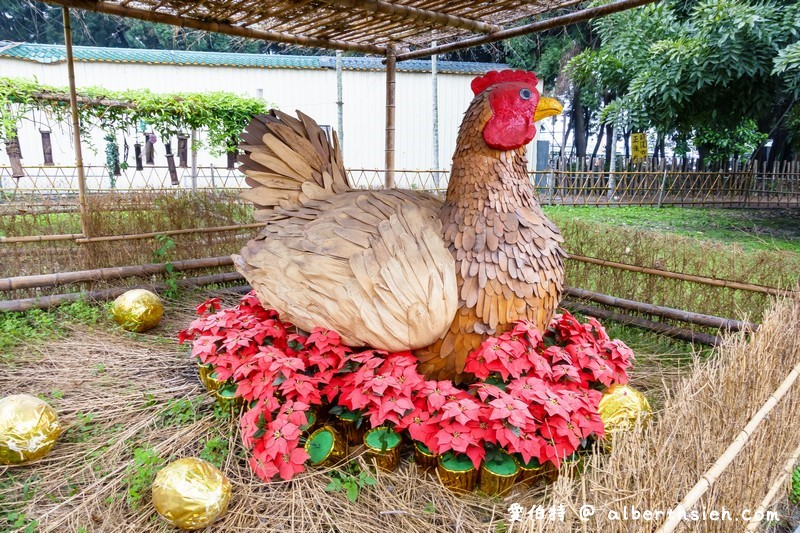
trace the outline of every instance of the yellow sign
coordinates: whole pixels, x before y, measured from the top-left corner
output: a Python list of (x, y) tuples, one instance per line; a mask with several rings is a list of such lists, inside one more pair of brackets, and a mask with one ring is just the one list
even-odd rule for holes
[(648, 154), (647, 138), (645, 133), (631, 133), (631, 154), (634, 162), (639, 162), (644, 160), (647, 158)]

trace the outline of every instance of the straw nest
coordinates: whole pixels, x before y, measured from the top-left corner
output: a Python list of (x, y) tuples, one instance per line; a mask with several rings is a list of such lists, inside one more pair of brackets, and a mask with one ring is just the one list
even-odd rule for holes
[[(156, 333), (136, 335), (109, 328), (79, 328), (63, 338), (15, 349), (12, 361), (3, 363), (0, 395), (25, 392), (45, 395), (60, 414), (66, 429), (53, 453), (37, 463), (20, 467), (0, 467), (0, 508), (12, 509), (38, 524), (37, 531), (172, 531), (156, 515), (146, 492), (136, 506), (129, 503), (135, 449), (151, 448), (165, 461), (199, 454), (209, 439), (219, 438), (230, 443), (220, 465), (234, 486), (229, 512), (211, 530), (230, 532), (261, 531), (421, 531), (651, 531), (659, 523), (611, 520), (607, 512), (627, 508), (666, 510), (675, 505), (711, 465), (800, 360), (800, 301), (780, 301), (765, 315), (761, 329), (751, 340), (741, 335), (730, 336), (709, 361), (699, 361), (682, 377), (671, 363), (661, 365), (656, 358), (645, 358), (633, 377), (635, 385), (646, 389), (658, 408), (652, 425), (617, 440), (611, 454), (592, 456), (588, 471), (577, 480), (564, 475), (554, 485), (534, 490), (517, 489), (504, 499), (453, 495), (406, 460), (393, 474), (377, 473), (378, 485), (362, 490), (356, 503), (324, 489), (335, 472), (312, 470), (289, 482), (263, 483), (252, 474), (243, 458), (236, 419), (222, 419), (199, 383), (186, 351), (174, 343), (174, 334), (191, 320), (190, 308), (173, 308)], [(756, 509), (800, 439), (796, 415), (800, 410), (800, 382), (794, 386), (754, 434), (749, 444), (701, 501), (699, 509), (728, 509), (736, 518), (743, 509)], [(514, 502), (529, 510), (534, 505), (565, 505), (565, 521), (532, 520), (509, 523), (508, 507)], [(684, 523), (685, 530), (739, 531), (743, 524), (703, 521)], [(584, 503), (594, 505), (597, 513), (587, 522), (579, 521), (577, 511)], [(175, 407), (192, 405), (188, 413)]]

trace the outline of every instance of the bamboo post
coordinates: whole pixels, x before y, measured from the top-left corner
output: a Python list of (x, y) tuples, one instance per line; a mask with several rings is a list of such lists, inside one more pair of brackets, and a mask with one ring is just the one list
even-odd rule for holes
[(790, 290), (781, 289), (752, 284), (686, 274), (616, 262), (596, 258), (570, 254), (568, 259), (617, 269), (630, 271), (674, 279), (733, 289), (744, 290), (777, 296), (798, 297), (797, 293)]
[[(128, 287), (123, 287), (104, 289), (86, 292), (80, 292), (14, 300), (0, 301), (0, 312), (20, 312), (32, 309), (47, 309), (52, 307), (72, 303), (84, 299), (96, 301), (107, 300), (115, 298), (127, 291), (136, 288), (144, 288), (158, 292), (165, 290), (167, 286), (163, 282), (153, 284), (141, 284)], [(177, 280), (178, 287), (191, 287), (222, 283), (227, 283), (245, 279), (239, 272), (230, 272)]]
[(789, 458), (784, 465), (782, 470), (760, 504), (752, 514), (752, 517), (747, 525), (747, 531), (756, 531), (763, 520), (765, 510), (770, 506), (778, 491), (783, 487), (787, 480), (793, 473), (795, 465), (800, 457), (800, 446), (798, 446)]
[(665, 167), (663, 174), (660, 186), (657, 203), (657, 207), (660, 208), (662, 207), (663, 197), (665, 192), (667, 171)]
[(742, 330), (755, 331), (758, 326), (751, 323), (708, 315), (626, 299), (616, 297), (583, 289), (571, 287), (565, 287), (563, 293), (567, 296), (640, 313), (648, 314), (701, 326), (733, 331), (738, 331)]
[(74, 69), (74, 61), (72, 43), (70, 11), (65, 5), (62, 9), (63, 14), (65, 45), (66, 50), (72, 123), (74, 148), (78, 181), (81, 229), (84, 236), (89, 236), (88, 229), (88, 215), (86, 199), (85, 180), (85, 174), (83, 162), (80, 133), (80, 126), (78, 110)]
[(336, 50), (336, 69), (337, 91), (337, 131), (340, 150), (344, 155), (343, 110), (343, 78), (342, 55), (342, 51)]
[(389, 189), (395, 186), (394, 178), (395, 162), (395, 107), (396, 85), (396, 50), (393, 44), (388, 44), (386, 51), (386, 110), (385, 163), (386, 170), (385, 181), (385, 188)]
[(693, 343), (698, 343), (710, 346), (717, 346), (722, 340), (717, 336), (678, 327), (663, 323), (651, 321), (643, 318), (573, 302), (564, 299), (560, 304), (571, 311), (605, 320), (612, 320), (623, 324), (630, 325), (681, 340)]
[(155, 263), (131, 266), (111, 267), (89, 270), (25, 276), (20, 276), (0, 279), (0, 291), (7, 291), (25, 289), (36, 289), (84, 282), (127, 278), (145, 276), (167, 272), (167, 264), (171, 264), (174, 272), (186, 271), (232, 265), (234, 260), (229, 256), (219, 256), (215, 257), (175, 261), (170, 263)]
[[(432, 94), (432, 145), (433, 155), (432, 160), (434, 172), (433, 176), (434, 184), (434, 188), (438, 190), (440, 186), (440, 177), (438, 171), (440, 167), (439, 140), (439, 120), (438, 97), (438, 57), (435, 53), (431, 58), (431, 72)], [(437, 42), (435, 39), (431, 45), (436, 46)]]
[(703, 474), (701, 478), (676, 507), (668, 512), (668, 518), (657, 531), (657, 533), (671, 533), (676, 529), (686, 514), (715, 482), (746, 445), (755, 430), (794, 384), (800, 374), (800, 363), (798, 363), (787, 376), (772, 395), (767, 400), (749, 422), (712, 466)]

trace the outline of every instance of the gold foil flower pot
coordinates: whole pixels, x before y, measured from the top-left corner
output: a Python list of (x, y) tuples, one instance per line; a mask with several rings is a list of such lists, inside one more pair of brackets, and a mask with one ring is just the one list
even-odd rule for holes
[(424, 472), (428, 472), (436, 469), (438, 461), (437, 460), (437, 456), (430, 451), (430, 449), (420, 442), (414, 442), (414, 455), (415, 461)]
[(511, 489), (515, 482), (519, 472), (519, 466), (513, 457), (504, 451), (498, 450), (494, 453), (488, 455), (480, 470), (480, 476), (479, 487), (482, 492), (491, 496), (504, 495)]
[(138, 332), (144, 332), (158, 325), (163, 315), (163, 305), (161, 300), (155, 293), (142, 289), (133, 289), (122, 294), (113, 303), (112, 313), (115, 320), (120, 326), (129, 331)]
[(310, 407), (306, 414), (307, 423), (298, 427), (304, 435), (309, 435), (314, 432), (317, 427), (318, 423), (318, 418), (316, 409)]
[(337, 416), (337, 424), (346, 440), (349, 446), (358, 445), (362, 443), (366, 430), (366, 425), (365, 421), (361, 415), (357, 413), (347, 411)]
[(231, 410), (239, 410), (245, 404), (245, 400), (243, 398), (236, 396), (237, 384), (230, 382), (224, 382), (214, 393), (214, 395), (218, 404), (222, 409)]
[(332, 427), (327, 425), (318, 429), (310, 435), (305, 444), (304, 448), (310, 457), (311, 464), (315, 466), (333, 466), (346, 458), (348, 450), (346, 440)]
[(0, 399), (0, 464), (19, 464), (37, 460), (47, 455), (56, 443), (61, 431), (61, 426), (57, 415), (51, 406), (44, 401), (34, 396), (27, 394), (17, 394)]
[(474, 466), (470, 458), (465, 455), (449, 452), (439, 456), (437, 460), (437, 474), (445, 487), (456, 492), (472, 492), (476, 485), (478, 478), (478, 471)]
[(152, 498), (155, 509), (162, 518), (172, 525), (185, 530), (192, 530), (204, 528), (213, 523), (226, 511), (231, 494), (231, 483), (216, 467), (201, 459), (191, 457), (176, 460), (159, 471), (152, 486)]
[(521, 456), (517, 453), (514, 457), (519, 467), (518, 475), (515, 481), (529, 487), (534, 487), (545, 482), (546, 466), (539, 463), (539, 462), (536, 458), (532, 458), (528, 463), (525, 463)]
[(204, 386), (208, 392), (214, 393), (223, 386), (224, 382), (216, 379), (215, 370), (213, 365), (205, 365), (198, 363), (197, 365), (198, 377), (200, 381)]
[(387, 427), (377, 427), (366, 432), (364, 438), (364, 444), (367, 450), (366, 454), (368, 463), (374, 461), (378, 468), (390, 472), (396, 470), (399, 465), (400, 459), (400, 451), (402, 440), (401, 435)]

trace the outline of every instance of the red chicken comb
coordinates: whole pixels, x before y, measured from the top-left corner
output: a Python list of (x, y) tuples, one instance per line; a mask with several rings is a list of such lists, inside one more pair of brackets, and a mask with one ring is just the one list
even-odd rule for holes
[(532, 72), (521, 70), (504, 70), (500, 71), (490, 71), (482, 76), (474, 78), (471, 84), (471, 88), (476, 96), (491, 86), (505, 82), (525, 82), (530, 84), (536, 86), (538, 82), (536, 75)]

